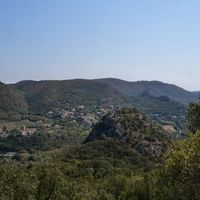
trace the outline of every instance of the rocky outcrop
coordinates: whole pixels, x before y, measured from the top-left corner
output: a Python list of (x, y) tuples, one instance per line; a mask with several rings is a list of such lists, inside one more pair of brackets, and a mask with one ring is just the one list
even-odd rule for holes
[(107, 140), (109, 139), (116, 140), (129, 145), (137, 151), (144, 156), (154, 157), (158, 157), (167, 150), (168, 142), (167, 134), (165, 132), (162, 127), (134, 108), (126, 108), (110, 113), (104, 116), (96, 125), (84, 142), (86, 143), (97, 140)]

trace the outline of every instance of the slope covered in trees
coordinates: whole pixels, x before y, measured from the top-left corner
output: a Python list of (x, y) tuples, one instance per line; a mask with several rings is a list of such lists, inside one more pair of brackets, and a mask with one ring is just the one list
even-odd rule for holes
[(124, 108), (115, 112), (110, 113), (103, 117), (99, 123), (95, 126), (85, 141), (86, 143), (91, 141), (111, 139), (124, 143), (128, 144), (138, 152), (144, 156), (150, 156), (155, 157), (155, 156), (159, 157), (162, 153), (166, 151), (168, 138), (167, 133), (163, 130), (161, 126), (151, 120), (139, 111), (135, 109), (128, 109)]
[(109, 78), (107, 79), (100, 79), (95, 81), (108, 85), (113, 88), (117, 90), (119, 92), (125, 95), (131, 96), (135, 96), (136, 97), (141, 95), (144, 93), (148, 93), (149, 95), (157, 97), (162, 96), (167, 96), (172, 100), (185, 104), (187, 104), (194, 101), (197, 101), (198, 93), (195, 93), (187, 91), (175, 85), (171, 84), (164, 83), (159, 81), (143, 81), (131, 82), (125, 81), (118, 79)]
[(129, 104), (129, 98), (126, 98), (122, 95), (121, 95), (116, 91), (108, 87), (108, 86), (86, 80), (70, 80), (68, 81), (42, 81), (38, 82), (34, 81), (27, 81), (19, 82), (16, 86), (19, 90), (23, 91), (28, 102), (30, 106), (30, 111), (32, 112), (39, 113), (51, 110), (56, 108), (60, 109), (74, 107), (81, 105), (85, 105), (87, 107), (91, 109), (95, 106), (105, 106), (114, 104), (115, 105), (120, 105), (124, 106)]
[[(196, 124), (196, 131), (188, 138), (181, 141), (175, 141), (165, 156), (158, 159), (153, 159), (147, 155), (143, 155), (130, 145), (134, 140), (130, 143), (124, 140), (127, 135), (136, 133), (132, 130), (139, 121), (140, 126), (137, 126), (137, 130), (143, 138), (149, 135), (153, 135), (156, 139), (159, 135), (160, 140), (164, 139), (162, 132), (158, 125), (154, 124), (136, 110), (129, 110), (125, 109), (106, 116), (107, 120), (103, 119), (96, 127), (95, 133), (99, 133), (92, 139), (84, 144), (74, 145), (69, 145), (57, 150), (42, 152), (37, 152), (30, 154), (21, 153), (9, 158), (1, 157), (0, 166), (0, 173), (1, 177), (0, 184), (0, 198), (9, 200), (16, 199), (55, 199), (60, 200), (64, 199), (75, 200), (135, 200), (169, 200), (173, 199), (178, 200), (198, 200), (200, 197), (199, 189), (200, 171), (199, 165), (200, 159), (200, 134), (199, 132), (200, 126)], [(197, 110), (190, 106), (189, 109), (189, 124), (198, 119)], [(105, 125), (106, 121), (107, 130), (103, 125), (102, 129), (99, 128), (100, 124)], [(104, 132), (104, 136), (99, 140), (99, 136)], [(125, 127), (129, 128), (125, 131)]]
[[(55, 81), (23, 81), (16, 84), (13, 86), (15, 87), (23, 92), (26, 99), (29, 105), (31, 112), (38, 113), (45, 112), (55, 108), (60, 109), (72, 107), (79, 105), (84, 105), (90, 109), (94, 108), (94, 106), (106, 106), (115, 105), (123, 107), (126, 106), (134, 106), (147, 113), (156, 113), (167, 112), (165, 113), (184, 115), (186, 109), (184, 105), (182, 104), (184, 100), (188, 102), (195, 100), (194, 94), (177, 87), (159, 82), (133, 83), (115, 79), (104, 79), (100, 80), (77, 80)], [(181, 100), (175, 97), (175, 94), (180, 96)], [(141, 85), (142, 89), (140, 87), (136, 87), (135, 85)], [(130, 85), (129, 89), (126, 88)], [(169, 101), (166, 101), (167, 97)]]
[(23, 113), (27, 111), (28, 109), (28, 105), (24, 96), (22, 92), (15, 88), (15, 87), (4, 84), (0, 82), (0, 112), (6, 113), (8, 112), (12, 112)]
[[(57, 110), (67, 109), (83, 105), (91, 111), (96, 107), (121, 106), (119, 107), (130, 106), (134, 106), (146, 113), (166, 113), (184, 115), (186, 108), (177, 98), (175, 98), (173, 94), (177, 94), (183, 99), (190, 101), (194, 101), (194, 93), (191, 93), (177, 87), (158, 82), (133, 83), (115, 79), (104, 79), (102, 80), (77, 80), (55, 81), (23, 81), (12, 85), (0, 84), (0, 112), (4, 112), (23, 113), (28, 111), (34, 114), (44, 114), (51, 110)], [(142, 85), (143, 90), (133, 85), (137, 84)], [(127, 85), (130, 85), (129, 89), (127, 89)], [(169, 87), (169, 90), (164, 89)], [(179, 89), (182, 92), (178, 92)]]
[[(55, 199), (62, 200), (60, 199), (80, 200), (84, 199), (88, 200), (99, 199), (115, 200), (120, 199), (148, 199), (155, 196), (156, 192), (149, 183), (153, 180), (150, 173), (154, 166), (159, 163), (159, 159), (153, 159), (151, 154), (144, 154), (132, 146), (134, 143), (141, 142), (141, 139), (148, 141), (149, 145), (153, 144), (152, 148), (155, 147), (154, 143), (157, 142), (158, 147), (160, 144), (157, 140), (164, 141), (164, 133), (161, 128), (135, 109), (124, 109), (112, 114), (114, 119), (118, 120), (117, 124), (119, 129), (123, 135), (119, 140), (116, 140), (118, 135), (110, 135), (110, 138), (99, 140), (96, 138), (92, 141), (83, 144), (75, 145), (69, 145), (63, 148), (52, 151), (41, 152), (37, 152), (30, 154), (25, 153), (17, 154), (10, 159), (1, 157), (0, 176), (1, 174), (0, 187), (1, 199)], [(113, 127), (113, 122), (109, 121), (107, 125)], [(129, 134), (131, 141), (126, 140)], [(125, 134), (125, 126), (127, 134)]]

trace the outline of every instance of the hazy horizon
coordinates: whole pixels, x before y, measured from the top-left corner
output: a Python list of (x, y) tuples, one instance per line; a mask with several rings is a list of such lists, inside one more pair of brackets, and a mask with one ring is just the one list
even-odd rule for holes
[(200, 51), (200, 2), (196, 0), (176, 0), (162, 1), (154, 0), (150, 1), (146, 0), (136, 1), (109, 0), (95, 1), (90, 0), (82, 1), (78, 0), (70, 1), (61, 0), (57, 1), (53, 0), (33, 1), (17, 0), (19, 1), (0, 1), (0, 8), (0, 80), (5, 83), (14, 83), (23, 80), (57, 80), (83, 78), (84, 79), (92, 79), (108, 77), (118, 78), (129, 81), (156, 80), (176, 85), (190, 91), (196, 91), (200, 90), (200, 81), (199, 77), (200, 71), (200, 59), (199, 55)]

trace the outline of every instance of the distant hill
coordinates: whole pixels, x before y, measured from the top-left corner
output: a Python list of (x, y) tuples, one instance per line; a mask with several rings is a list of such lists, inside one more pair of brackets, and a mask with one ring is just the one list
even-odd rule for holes
[(22, 92), (14, 87), (9, 85), (4, 84), (0, 82), (0, 112), (6, 113), (11, 112), (23, 113), (27, 111), (28, 109), (28, 105), (24, 96)]
[[(51, 81), (23, 81), (16, 84), (15, 87), (23, 92), (28, 103), (30, 108), (30, 111), (38, 113), (45, 112), (52, 109), (60, 109), (64, 108), (75, 107), (79, 105), (84, 105), (91, 110), (96, 106), (118, 105), (122, 107), (130, 107), (134, 106), (147, 113), (158, 113), (162, 112), (178, 114), (183, 115), (185, 111), (185, 106), (180, 103), (176, 102), (165, 95), (167, 95), (164, 91), (159, 93), (165, 96), (154, 96), (151, 91), (136, 91), (130, 88), (129, 94), (126, 89), (126, 85), (133, 84), (125, 81), (114, 79), (90, 80), (76, 79), (78, 80)], [(186, 95), (190, 92), (185, 91)], [(150, 81), (149, 84), (153, 84)], [(132, 95), (134, 91), (135, 95)]]
[(162, 153), (166, 151), (167, 145), (167, 135), (163, 129), (156, 123), (137, 110), (133, 109), (124, 108), (115, 112), (110, 113), (104, 116), (99, 123), (98, 122), (84, 142), (86, 143), (99, 140), (107, 140), (112, 139), (112, 140), (128, 144), (137, 151), (144, 156), (159, 157)]
[[(45, 117), (44, 124), (48, 121), (45, 120), (50, 120), (57, 123), (58, 120), (62, 120), (61, 115), (63, 109), (74, 114), (65, 119), (67, 124), (63, 126), (65, 131), (67, 126), (71, 132), (70, 128), (72, 120), (76, 123), (77, 130), (81, 126), (85, 126), (88, 132), (93, 124), (89, 125), (85, 122), (88, 116), (96, 121), (105, 113), (111, 110), (115, 110), (122, 107), (131, 108), (135, 107), (154, 119), (164, 124), (165, 123), (174, 126), (175, 130), (179, 133), (184, 126), (184, 116), (186, 112), (186, 105), (173, 100), (163, 92), (161, 96), (155, 96), (149, 91), (145, 90), (137, 95), (126, 94), (120, 90), (117, 89), (113, 86), (104, 82), (111, 79), (99, 80), (90, 80), (77, 79), (73, 80), (53, 81), (22, 81), (16, 84), (8, 85), (0, 83), (0, 120), (4, 122), (15, 121), (13, 122), (19, 121), (20, 122), (25, 119), (29, 119), (34, 122), (42, 120), (40, 119)], [(120, 84), (118, 85), (127, 85), (126, 81), (119, 80)], [(84, 110), (79, 110), (79, 107), (84, 107)], [(53, 115), (48, 115), (48, 113), (53, 113)], [(23, 121), (21, 125), (25, 125)], [(147, 128), (144, 132), (148, 132)]]
[(200, 91), (193, 91), (192, 93), (196, 95), (198, 97), (200, 97)]
[(76, 79), (74, 80), (52, 81), (22, 81), (16, 84), (8, 85), (1, 83), (0, 86), (0, 112), (12, 112), (23, 113), (28, 111), (33, 113), (40, 114), (46, 113), (47, 111), (54, 110), (58, 110), (71, 108), (83, 105), (92, 111), (96, 107), (104, 107), (112, 105), (122, 107), (135, 107), (146, 113), (167, 113), (180, 115), (184, 115), (186, 110), (186, 104), (192, 101), (197, 101), (198, 92), (190, 92), (176, 86), (156, 81), (129, 82), (117, 79), (102, 79), (92, 80)]
[(178, 102), (172, 100), (168, 97), (166, 96), (162, 96), (156, 97), (145, 93), (137, 97), (133, 97), (133, 105), (141, 111), (148, 114), (160, 114), (160, 113), (173, 115), (182, 116), (186, 114), (187, 106)]
[(142, 95), (143, 93), (147, 93), (152, 96), (158, 97), (163, 96), (167, 96), (172, 100), (185, 104), (187, 104), (194, 101), (197, 101), (197, 93), (190, 92), (183, 89), (175, 85), (165, 83), (157, 81), (145, 81), (131, 82), (125, 81), (118, 79), (109, 78), (105, 79), (99, 79), (95, 81), (107, 85), (113, 88), (122, 94), (129, 96), (132, 96), (136, 97)]
[(113, 105), (111, 104), (126, 106), (130, 104), (130, 98), (128, 98), (104, 84), (103, 84), (88, 80), (66, 80), (64, 81), (23, 81), (16, 84), (15, 87), (23, 92), (32, 112), (42, 112), (57, 108), (61, 109), (64, 108), (76, 107), (80, 105), (84, 105), (92, 110), (96, 106), (100, 106)]

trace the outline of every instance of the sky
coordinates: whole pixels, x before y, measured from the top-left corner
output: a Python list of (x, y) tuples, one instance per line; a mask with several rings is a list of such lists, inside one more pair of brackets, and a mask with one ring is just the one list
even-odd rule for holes
[(131, 81), (146, 80), (157, 80), (178, 85), (190, 91), (200, 90), (200, 1), (198, 0), (33, 0), (0, 0), (0, 81), (7, 83), (13, 83), (23, 80), (55, 80), (81, 78), (93, 79), (98, 78), (113, 77)]

